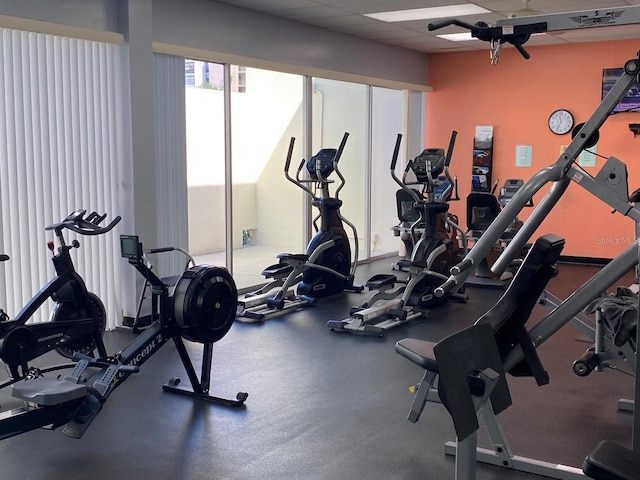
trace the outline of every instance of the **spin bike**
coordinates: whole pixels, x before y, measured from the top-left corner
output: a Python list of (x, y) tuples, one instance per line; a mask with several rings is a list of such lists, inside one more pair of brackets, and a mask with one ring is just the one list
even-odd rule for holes
[[(231, 327), (235, 317), (237, 290), (232, 277), (226, 269), (204, 265), (192, 267), (184, 272), (175, 286), (173, 295), (169, 296), (169, 287), (155, 274), (144, 260), (142, 246), (137, 236), (121, 235), (121, 254), (148, 281), (157, 304), (158, 319), (125, 348), (113, 355), (95, 358), (79, 353), (74, 354), (75, 366), (67, 376), (54, 378), (44, 375), (45, 371), (32, 368), (25, 378), (11, 385), (11, 396), (26, 402), (24, 406), (0, 414), (0, 440), (43, 427), (54, 429), (64, 426), (63, 433), (73, 438), (80, 438), (84, 433), (114, 390), (133, 374), (167, 342), (172, 339), (191, 383), (191, 388), (181, 387), (179, 378), (173, 378), (163, 386), (163, 390), (233, 407), (242, 407), (249, 395), (240, 391), (233, 400), (209, 395), (213, 343), (224, 337)], [(196, 372), (183, 339), (204, 345), (200, 377)]]
[[(427, 316), (429, 308), (450, 300), (466, 302), (466, 296), (463, 292), (443, 298), (434, 296), (434, 290), (447, 280), (448, 269), (457, 261), (458, 240), (455, 235), (451, 236), (448, 232), (454, 231), (459, 233), (466, 254), (466, 240), (465, 233), (448, 213), (449, 205), (456, 182), (448, 172), (457, 132), (453, 131), (447, 153), (441, 148), (427, 148), (417, 157), (409, 162), (401, 180), (396, 176), (395, 171), (402, 135), (398, 133), (390, 169), (392, 178), (414, 201), (414, 208), (421, 216), (410, 228), (410, 236), (414, 237), (416, 228), (421, 227), (423, 233), (414, 245), (410, 260), (397, 261), (398, 270), (408, 270), (410, 276), (406, 282), (399, 281), (396, 275), (384, 274), (373, 275), (365, 284), (368, 289), (376, 292), (360, 306), (351, 308), (350, 318), (343, 320), (329, 320), (327, 325), (332, 331), (357, 332), (382, 336), (387, 330), (411, 320)], [(449, 184), (438, 202), (434, 199), (435, 179), (444, 174)], [(422, 185), (422, 192), (415, 191), (410, 185)], [(409, 171), (416, 177), (415, 182), (407, 180)], [(398, 282), (401, 286), (396, 288)]]
[[(77, 210), (60, 222), (46, 227), (46, 230), (54, 230), (59, 246), (56, 254), (53, 240), (48, 243), (48, 248), (53, 254), (52, 260), (57, 274), (23, 308), (12, 320), (0, 309), (0, 357), (5, 363), (11, 377), (8, 384), (28, 376), (30, 361), (54, 349), (63, 356), (70, 359), (75, 354), (89, 355), (96, 350), (100, 356), (105, 356), (106, 352), (102, 339), (105, 328), (106, 315), (104, 305), (98, 296), (88, 291), (83, 279), (75, 270), (70, 251), (74, 248), (79, 248), (80, 244), (76, 239), (67, 246), (62, 232), (65, 228), (81, 235), (99, 235), (109, 232), (120, 220), (119, 216), (104, 228), (98, 225), (107, 217), (93, 212), (86, 216), (86, 210)], [(49, 322), (27, 323), (39, 309), (50, 297), (55, 303)]]
[[(261, 321), (289, 310), (296, 310), (314, 303), (316, 299), (333, 295), (345, 291), (361, 292), (364, 287), (353, 285), (358, 255), (358, 239), (356, 227), (340, 214), (342, 203), (338, 194), (345, 184), (345, 180), (338, 167), (338, 163), (349, 135), (346, 131), (338, 149), (326, 148), (322, 149), (308, 161), (302, 160), (297, 170), (295, 179), (289, 175), (289, 170), (295, 139), (291, 138), (284, 169), (286, 179), (300, 188), (311, 197), (313, 206), (318, 207), (319, 213), (313, 222), (316, 232), (308, 245), (306, 254), (294, 254), (284, 253), (278, 255), (279, 263), (268, 267), (262, 273), (269, 282), (259, 289), (238, 300), (240, 308), (237, 316), (246, 318), (250, 321)], [(351, 228), (354, 238), (355, 251), (352, 259), (350, 244), (344, 225), (346, 224)], [(340, 184), (331, 196), (329, 186), (333, 181), (329, 177), (334, 171), (340, 180)], [(308, 174), (310, 179), (300, 178), (304, 168)], [(306, 184), (314, 184), (315, 188), (311, 188)], [(316, 226), (319, 217), (321, 227)], [(315, 194), (319, 188), (320, 194)]]

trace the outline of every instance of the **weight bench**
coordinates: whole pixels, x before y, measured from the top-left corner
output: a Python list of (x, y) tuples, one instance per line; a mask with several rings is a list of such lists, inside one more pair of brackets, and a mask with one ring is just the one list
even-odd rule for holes
[(602, 441), (589, 455), (585, 460), (583, 464), (583, 471), (589, 477), (596, 480), (640, 480), (640, 455), (633, 451), (609, 441)]
[[(409, 417), (410, 421), (417, 422), (427, 401), (441, 402), (452, 415), (457, 438), (456, 444), (447, 443), (445, 452), (456, 455), (456, 480), (473, 480), (475, 476), (476, 460), (491, 464), (560, 479), (575, 479), (583, 477), (580, 469), (514, 456), (495, 416), (512, 404), (504, 372), (504, 360), (518, 347), (522, 352), (522, 359), (508, 370), (513, 376), (534, 376), (539, 386), (548, 383), (548, 376), (541, 363), (525, 325), (532, 311), (549, 280), (557, 274), (556, 262), (564, 245), (564, 240), (550, 233), (538, 239), (530, 250), (507, 290), (494, 306), (476, 321), (474, 325), (451, 335), (437, 343), (410, 338), (399, 341), (396, 345), (397, 352), (426, 370), (422, 381), (418, 386)], [(477, 447), (478, 415), (482, 415), (493, 447), (493, 451)]]

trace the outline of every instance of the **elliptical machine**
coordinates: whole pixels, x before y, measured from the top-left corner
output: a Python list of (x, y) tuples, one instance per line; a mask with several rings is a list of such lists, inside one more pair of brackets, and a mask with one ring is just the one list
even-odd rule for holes
[[(458, 260), (458, 241), (454, 232), (459, 232), (465, 255), (467, 250), (465, 233), (448, 212), (449, 206), (448, 201), (452, 200), (456, 182), (449, 173), (449, 166), (457, 133), (453, 131), (447, 153), (441, 148), (427, 148), (417, 157), (409, 162), (401, 180), (396, 176), (395, 171), (402, 135), (398, 134), (390, 168), (392, 178), (414, 201), (413, 207), (421, 216), (410, 228), (410, 236), (414, 236), (417, 228), (421, 228), (422, 234), (413, 247), (410, 259), (397, 261), (398, 268), (410, 272), (407, 281), (399, 281), (396, 275), (386, 274), (373, 275), (365, 284), (368, 289), (376, 292), (360, 306), (351, 308), (349, 319), (328, 321), (327, 325), (332, 331), (357, 332), (382, 336), (386, 331), (407, 321), (427, 316), (429, 308), (449, 300), (465, 302), (467, 298), (463, 292), (448, 297), (436, 298), (433, 291), (447, 279), (449, 270)], [(436, 179), (442, 174), (450, 182), (438, 201), (435, 196)], [(422, 185), (421, 193), (414, 189), (410, 185)], [(416, 177), (415, 181), (408, 181), (409, 171)], [(398, 282), (402, 286), (394, 288)]]
[[(355, 273), (358, 255), (358, 239), (356, 227), (340, 214), (342, 202), (339, 198), (339, 193), (345, 184), (345, 180), (338, 167), (338, 163), (349, 135), (346, 131), (338, 149), (328, 148), (322, 149), (307, 161), (301, 160), (294, 179), (289, 173), (295, 138), (291, 138), (284, 169), (285, 177), (311, 197), (312, 205), (318, 208), (319, 212), (313, 222), (316, 232), (308, 245), (306, 254), (283, 253), (278, 255), (279, 263), (268, 267), (262, 273), (269, 282), (258, 290), (247, 294), (243, 298), (238, 300), (239, 306), (238, 317), (243, 317), (250, 321), (261, 321), (294, 309), (299, 309), (314, 303), (316, 299), (333, 295), (345, 291), (361, 292), (364, 287), (354, 285)], [(353, 233), (355, 250), (352, 258), (349, 239), (343, 225), (348, 224)], [(332, 197), (329, 186), (334, 181), (329, 178), (334, 171), (341, 181)], [(301, 179), (301, 173), (305, 167), (310, 179)], [(320, 228), (316, 225), (320, 218)], [(313, 184), (313, 188), (306, 184)]]

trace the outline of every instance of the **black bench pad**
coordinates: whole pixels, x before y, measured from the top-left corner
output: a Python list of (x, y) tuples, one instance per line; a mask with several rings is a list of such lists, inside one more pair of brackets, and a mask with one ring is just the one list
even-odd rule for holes
[(396, 342), (396, 352), (423, 368), (432, 372), (439, 373), (439, 369), (433, 349), (436, 343), (413, 338), (407, 338)]
[(640, 480), (640, 456), (630, 450), (612, 442), (606, 441), (602, 441), (589, 455), (585, 460), (582, 467), (584, 472), (587, 476), (596, 480)]

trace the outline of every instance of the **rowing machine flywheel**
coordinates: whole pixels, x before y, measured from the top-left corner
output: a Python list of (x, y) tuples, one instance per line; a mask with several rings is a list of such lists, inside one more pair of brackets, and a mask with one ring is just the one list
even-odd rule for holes
[(235, 318), (237, 305), (237, 289), (231, 274), (224, 268), (205, 265), (199, 265), (185, 271), (176, 285), (174, 295), (174, 311), (176, 323), (183, 330), (182, 335), (185, 339), (200, 343), (212, 343), (221, 339), (229, 330)]

